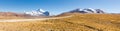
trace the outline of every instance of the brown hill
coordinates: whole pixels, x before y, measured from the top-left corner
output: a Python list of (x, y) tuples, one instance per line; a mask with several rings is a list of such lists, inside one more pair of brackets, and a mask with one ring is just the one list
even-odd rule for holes
[(20, 18), (28, 17), (29, 15), (22, 14), (18, 13), (10, 12), (0, 12), (0, 19), (14, 19), (17, 18), (15, 19)]
[(8, 12), (0, 12), (0, 19), (18, 19), (31, 18), (43, 18), (47, 16), (33, 16), (21, 13)]
[[(73, 16), (68, 18), (53, 19), (45, 20), (41, 21), (41, 20), (36, 21), (32, 21), (20, 22), (0, 22), (0, 31), (120, 31), (120, 15), (116, 14), (85, 14), (73, 13), (75, 14), (67, 15), (68, 16)], [(60, 16), (58, 17), (62, 17), (64, 16)]]

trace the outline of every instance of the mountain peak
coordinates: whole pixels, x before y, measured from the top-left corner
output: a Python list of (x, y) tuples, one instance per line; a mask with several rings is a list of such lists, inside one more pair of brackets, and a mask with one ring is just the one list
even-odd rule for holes
[(32, 11), (28, 12), (26, 12), (24, 13), (32, 16), (49, 16), (49, 12), (47, 11), (41, 10), (43, 9), (40, 9)]
[(75, 12), (80, 13), (105, 13), (103, 10), (99, 9), (98, 9), (86, 8), (82, 9), (78, 8), (78, 9), (73, 10), (68, 13), (77, 13)]
[(42, 9), (38, 9), (37, 11), (42, 12), (46, 12)]

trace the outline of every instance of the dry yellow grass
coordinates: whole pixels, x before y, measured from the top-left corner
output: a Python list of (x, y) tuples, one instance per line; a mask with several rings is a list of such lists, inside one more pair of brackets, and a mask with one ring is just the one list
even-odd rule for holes
[(115, 14), (117, 15), (113, 14), (79, 14), (75, 13), (77, 14), (72, 14), (72, 17), (68, 18), (56, 19), (52, 19), (41, 21), (37, 20), (39, 21), (34, 21), (20, 22), (0, 22), (0, 31), (120, 31), (120, 15)]

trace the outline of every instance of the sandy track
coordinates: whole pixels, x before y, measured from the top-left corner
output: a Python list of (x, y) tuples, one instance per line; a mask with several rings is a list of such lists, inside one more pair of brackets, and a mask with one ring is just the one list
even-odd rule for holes
[(34, 21), (41, 20), (39, 21), (50, 19), (58, 19), (71, 17), (73, 16), (64, 16), (66, 17), (61, 17), (49, 18), (44, 18), (32, 19), (10, 19), (4, 20), (0, 20), (0, 22), (18, 22), (29, 21)]

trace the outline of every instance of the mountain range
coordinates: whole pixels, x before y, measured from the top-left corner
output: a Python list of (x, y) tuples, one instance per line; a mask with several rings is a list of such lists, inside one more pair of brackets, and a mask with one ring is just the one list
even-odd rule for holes
[[(107, 13), (100, 9), (90, 9), (86, 8), (88, 9), (76, 9), (66, 12), (63, 13), (59, 15), (51, 16), (47, 16), (50, 14), (46, 11), (44, 11), (40, 9), (32, 11), (21, 13), (7, 12), (0, 12), (0, 31), (120, 31), (120, 14), (105, 14)], [(12, 18), (14, 19), (11, 19)]]
[[(0, 12), (1, 19), (2, 17), (9, 18), (15, 18), (13, 17), (18, 18), (16, 17), (24, 18), (35, 17), (33, 18), (39, 17), (37, 18), (41, 17), (39, 18), (43, 17), (41, 18), (45, 17), (49, 17), (50, 16), (50, 12), (42, 10), (43, 9), (39, 9), (31, 11), (27, 12), (21, 13), (7, 12)], [(71, 11), (65, 12), (59, 15), (55, 15), (58, 16), (68, 15), (69, 14), (70, 16), (71, 13), (75, 13), (88, 14), (101, 14), (105, 13), (103, 10), (99, 9), (93, 9), (91, 8), (79, 9), (80, 8), (72, 10)], [(52, 17), (54, 17), (53, 15)]]
[(80, 13), (96, 13), (101, 14), (105, 13), (103, 10), (99, 9), (95, 9), (89, 8), (81, 9), (77, 8), (79, 9), (75, 9), (67, 13), (77, 13), (75, 12)]
[[(66, 13), (92, 13), (101, 14), (105, 13), (103, 10), (99, 9), (95, 9), (89, 8), (81, 9), (77, 8), (79, 9), (75, 9), (68, 12), (63, 12)], [(43, 9), (39, 9), (37, 10), (36, 10), (28, 12), (23, 12), (26, 14), (33, 16), (49, 16), (50, 14), (50, 12), (42, 10)]]

